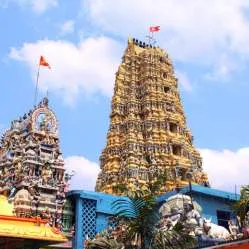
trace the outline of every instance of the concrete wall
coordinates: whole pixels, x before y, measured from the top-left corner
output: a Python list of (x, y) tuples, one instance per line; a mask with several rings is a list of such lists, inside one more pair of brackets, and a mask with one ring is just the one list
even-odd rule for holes
[[(202, 216), (208, 219), (210, 219), (211, 217), (213, 223), (218, 223), (217, 218), (217, 210), (222, 211), (226, 211), (231, 213), (232, 215), (233, 211), (232, 206), (234, 202), (228, 199), (224, 199), (213, 196), (203, 195), (198, 193), (194, 193), (193, 196), (193, 200), (194, 200), (201, 206), (203, 211)], [(235, 217), (233, 214), (232, 216), (233, 220)]]

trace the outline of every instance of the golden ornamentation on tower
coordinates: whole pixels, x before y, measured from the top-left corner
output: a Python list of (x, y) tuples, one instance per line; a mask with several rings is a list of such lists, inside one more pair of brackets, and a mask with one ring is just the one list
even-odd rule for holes
[(174, 74), (174, 70), (172, 63), (167, 54), (161, 48), (150, 45), (135, 39), (129, 39), (121, 64), (116, 75), (114, 94), (112, 100), (112, 109), (110, 117), (110, 125), (107, 136), (107, 143), (100, 157), (100, 165), (101, 169), (96, 184), (96, 191), (104, 192), (114, 194), (126, 194), (116, 187), (123, 185), (131, 191), (138, 189), (146, 190), (149, 183), (153, 183), (159, 175), (167, 171), (168, 179), (162, 187), (161, 192), (169, 191), (177, 187), (181, 187), (187, 184), (190, 180), (194, 183), (209, 186), (207, 175), (202, 170), (202, 160), (199, 153), (193, 146), (193, 137), (186, 124), (186, 120), (180, 98), (178, 88), (178, 81)]

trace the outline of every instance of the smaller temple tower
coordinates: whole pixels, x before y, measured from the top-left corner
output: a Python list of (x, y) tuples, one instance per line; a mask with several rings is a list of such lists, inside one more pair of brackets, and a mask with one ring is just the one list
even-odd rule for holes
[(23, 116), (16, 120), (12, 121), (11, 126), (2, 136), (0, 142), (0, 194), (7, 196), (10, 202), (13, 202), (15, 215), (21, 217), (27, 217), (38, 216), (49, 220), (50, 225), (60, 228), (65, 197), (68, 185), (69, 175), (65, 174), (64, 161), (60, 150), (58, 132), (58, 123), (55, 115), (48, 105), (48, 99), (44, 98), (39, 104)]

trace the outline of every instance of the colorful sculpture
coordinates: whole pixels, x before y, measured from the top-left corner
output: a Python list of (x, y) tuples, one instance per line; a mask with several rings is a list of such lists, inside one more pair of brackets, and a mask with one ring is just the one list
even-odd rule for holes
[(3, 135), (0, 142), (0, 194), (6, 195), (11, 203), (13, 200), (15, 215), (21, 217), (30, 217), (39, 216), (44, 219), (50, 219), (50, 224), (53, 226), (61, 227), (61, 220), (65, 198), (65, 193), (68, 189), (67, 185), (69, 180), (68, 174), (65, 176), (64, 162), (60, 152), (58, 132), (58, 126), (56, 118), (52, 111), (48, 106), (48, 99), (44, 98), (39, 105), (17, 120), (12, 121), (11, 126)]
[(110, 125), (107, 136), (107, 143), (100, 157), (100, 164), (101, 170), (96, 183), (96, 191), (117, 194), (126, 194), (128, 190), (122, 190), (116, 187), (121, 185), (128, 186), (129, 191), (136, 188), (145, 188), (156, 180), (158, 176), (166, 171), (169, 179), (162, 187), (161, 192), (168, 191), (177, 187), (181, 187), (187, 184), (189, 180), (205, 186), (209, 185), (207, 175), (202, 172), (202, 161), (199, 152), (193, 147), (193, 138), (191, 133), (187, 128), (186, 121), (178, 90), (178, 84), (172, 64), (167, 54), (160, 48), (149, 45), (135, 39), (129, 39), (128, 44), (117, 73), (112, 101), (112, 109), (110, 117)]
[(184, 230), (190, 235), (194, 237), (198, 237), (203, 240), (207, 240), (211, 241), (213, 240), (222, 241), (236, 239), (242, 236), (240, 236), (238, 227), (234, 225), (232, 221), (229, 222), (229, 231), (225, 228), (216, 224), (212, 223), (210, 219), (206, 219), (201, 216), (201, 208), (196, 202), (192, 202), (191, 198), (189, 196), (181, 194), (177, 194), (167, 199), (167, 200), (161, 207), (159, 211), (161, 218), (159, 224), (159, 229), (168, 230), (172, 230), (175, 225), (179, 222), (183, 227)]

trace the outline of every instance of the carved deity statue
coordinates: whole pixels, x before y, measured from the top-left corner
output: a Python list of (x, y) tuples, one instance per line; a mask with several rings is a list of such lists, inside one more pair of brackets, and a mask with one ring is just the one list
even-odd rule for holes
[(48, 183), (52, 178), (52, 172), (51, 168), (49, 164), (45, 164), (42, 169), (42, 175), (41, 173), (42, 180), (42, 184), (44, 185), (48, 184)]

